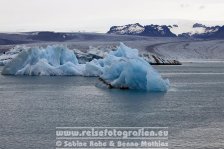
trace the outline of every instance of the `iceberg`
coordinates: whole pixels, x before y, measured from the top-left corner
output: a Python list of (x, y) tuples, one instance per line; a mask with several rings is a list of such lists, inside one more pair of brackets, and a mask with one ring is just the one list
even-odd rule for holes
[(97, 60), (94, 60), (86, 64), (86, 66), (85, 75), (90, 76), (99, 76), (102, 81), (107, 84), (110, 88), (133, 89), (143, 90), (150, 91), (167, 91), (169, 87), (169, 80), (164, 80), (158, 72), (147, 62), (142, 58), (140, 57), (137, 49), (132, 49), (126, 46), (125, 46), (122, 42), (115, 52), (114, 51), (110, 52), (105, 58)]
[(82, 75), (85, 67), (83, 64), (78, 64), (78, 61), (73, 51), (72, 51), (65, 47), (61, 46), (49, 46), (46, 48), (33, 48), (27, 49), (22, 52), (15, 58), (5, 65), (5, 66), (2, 71), (3, 76), (4, 75)]
[(140, 57), (137, 49), (132, 49), (121, 43), (119, 47), (114, 51), (109, 52), (104, 58), (98, 59), (94, 59), (91, 61), (84, 64), (80, 64), (73, 51), (63, 46), (49, 46), (45, 48), (31, 48), (22, 52), (15, 58), (5, 65), (2, 74), (7, 75), (68, 75), (93, 76), (98, 77), (106, 84), (111, 88), (130, 89), (150, 91), (167, 91), (169, 87), (169, 80), (164, 80), (161, 76), (150, 64)]

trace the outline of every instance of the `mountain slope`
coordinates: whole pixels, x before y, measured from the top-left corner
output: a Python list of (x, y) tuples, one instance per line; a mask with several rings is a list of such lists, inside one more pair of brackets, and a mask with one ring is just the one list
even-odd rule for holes
[(195, 38), (212, 39), (223, 39), (224, 37), (224, 26), (220, 27), (221, 26), (217, 26), (213, 27), (208, 27), (206, 28), (204, 33), (198, 34), (197, 33), (193, 35), (191, 36)]
[(169, 26), (163, 25), (162, 26), (158, 25), (149, 25), (143, 26), (138, 23), (134, 24), (130, 24), (122, 26), (115, 26), (111, 27), (109, 31), (106, 33), (111, 34), (128, 35), (137, 35), (142, 36), (159, 37), (176, 37), (176, 35), (171, 32), (169, 28)]

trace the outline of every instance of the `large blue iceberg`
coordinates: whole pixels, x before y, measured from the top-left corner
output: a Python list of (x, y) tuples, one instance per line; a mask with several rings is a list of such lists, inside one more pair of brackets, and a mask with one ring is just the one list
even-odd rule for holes
[(147, 62), (139, 56), (137, 49), (132, 49), (128, 47), (121, 43), (119, 47), (115, 51), (111, 51), (105, 58), (99, 59), (95, 59), (85, 64), (79, 64), (76, 56), (73, 51), (65, 47), (61, 46), (49, 46), (45, 48), (31, 48), (22, 52), (15, 58), (4, 67), (2, 74), (7, 75), (71, 75), (90, 76), (94, 76), (99, 77), (105, 83), (111, 87), (116, 88), (124, 88), (141, 90), (152, 91), (167, 91), (169, 87), (169, 81), (163, 79), (159, 73)]

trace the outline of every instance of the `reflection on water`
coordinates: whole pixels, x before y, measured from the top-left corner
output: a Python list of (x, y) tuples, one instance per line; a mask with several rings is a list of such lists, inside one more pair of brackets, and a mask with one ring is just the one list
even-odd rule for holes
[(170, 148), (203, 148), (207, 147), (214, 148), (218, 148), (222, 147), (224, 135), (223, 130), (224, 122), (224, 85), (224, 67), (223, 63), (188, 63), (182, 66), (155, 66), (165, 78), (169, 78), (171, 85), (170, 90), (166, 93), (150, 93), (138, 91), (107, 89), (98, 86), (99, 82), (97, 78), (73, 77), (38, 77), (16, 76), (0, 76), (0, 148), (54, 148), (55, 144), (55, 127), (61, 127), (66, 126), (70, 127), (79, 126), (99, 126), (124, 127), (128, 126), (151, 127), (169, 127), (169, 135)]

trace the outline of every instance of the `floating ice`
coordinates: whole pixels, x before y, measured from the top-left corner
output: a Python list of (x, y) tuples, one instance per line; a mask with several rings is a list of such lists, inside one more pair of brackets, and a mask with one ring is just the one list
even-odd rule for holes
[(54, 46), (49, 46), (45, 49), (41, 48), (30, 48), (32, 49), (25, 50), (19, 54), (16, 58), (9, 62), (4, 68), (2, 72), (2, 74), (15, 75), (82, 75), (84, 70), (85, 66), (81, 64), (78, 64), (78, 61), (75, 55), (72, 51), (67, 49), (66, 47)]
[(166, 91), (169, 87), (169, 81), (167, 80), (163, 80), (161, 76), (151, 65), (138, 55), (138, 50), (136, 49), (132, 49), (128, 47), (121, 43), (117, 50), (115, 51), (110, 52), (104, 59), (94, 60), (86, 64), (86, 70), (85, 74), (90, 76), (95, 75), (93, 76), (98, 76), (107, 84), (111, 87), (118, 88), (124, 88), (144, 90), (151, 91)]
[(14, 59), (7, 64), (3, 69), (2, 74), (17, 75), (73, 75), (92, 76), (96, 76), (100, 77), (102, 81), (111, 87), (116, 88), (121, 88), (136, 89), (150, 91), (167, 91), (169, 84), (169, 80), (163, 80), (160, 74), (147, 62), (139, 56), (137, 49), (132, 49), (128, 47), (121, 43), (117, 50), (111, 52), (104, 58), (96, 60), (95, 59), (85, 64), (79, 64), (75, 54), (70, 50), (65, 47), (55, 46), (49, 46), (46, 48), (33, 48), (26, 50), (21, 53)]

